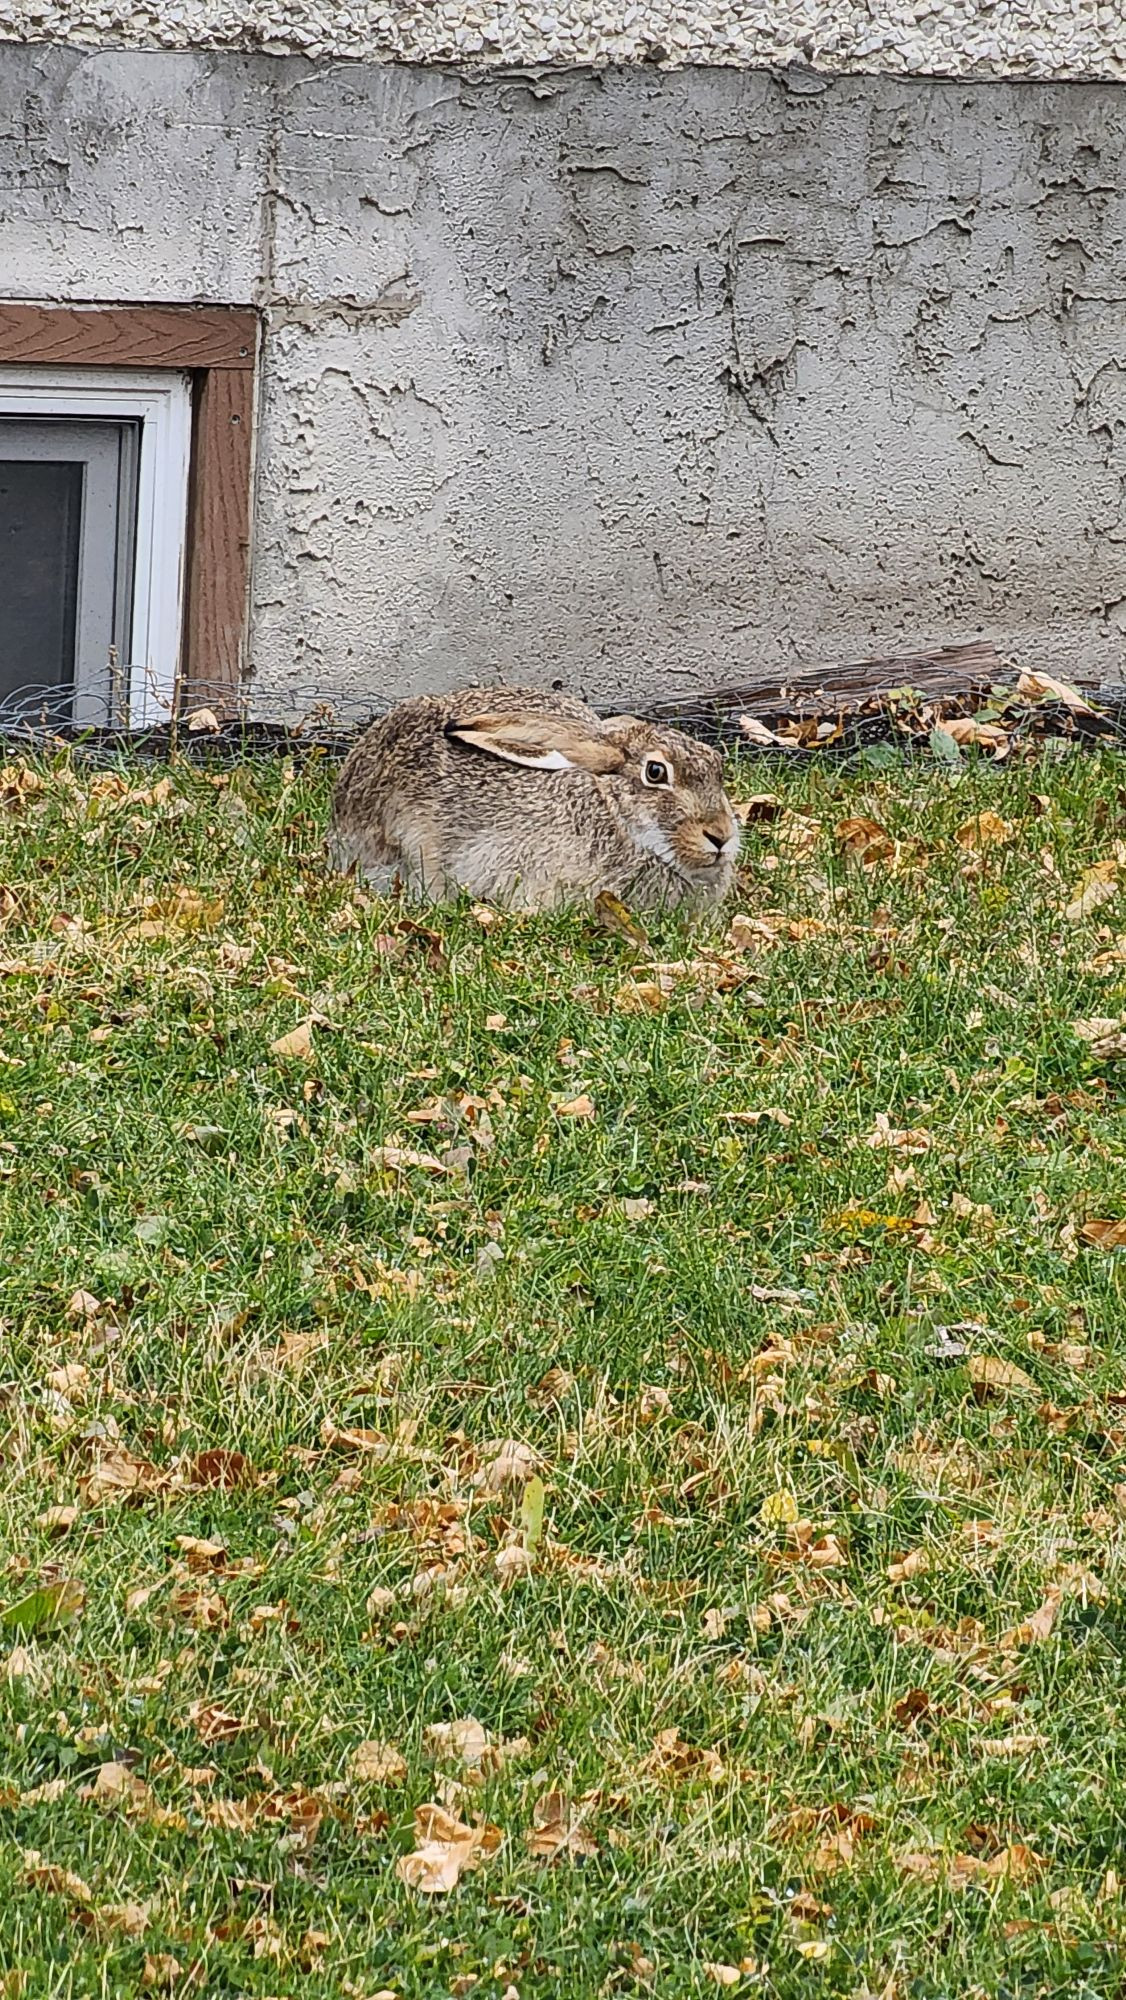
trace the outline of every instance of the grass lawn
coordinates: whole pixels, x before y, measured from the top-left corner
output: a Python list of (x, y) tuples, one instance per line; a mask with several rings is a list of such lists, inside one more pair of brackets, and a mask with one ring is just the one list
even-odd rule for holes
[(218, 772), (10, 765), (0, 776), (0, 1791), (0, 1995), (594, 1996), (598, 1995), (1107, 1996), (1125, 1991), (1126, 1326), (1114, 1221), (1126, 1215), (1121, 1075), (1126, 964), (1114, 879), (1125, 826), (1121, 762), (1092, 754), (1016, 768), (743, 771), (736, 790), (775, 785), (787, 803), (751, 812), (739, 896), (708, 929), (653, 925), (646, 944), (586, 919), (507, 919), (470, 907), (407, 914), (322, 874), (318, 851), (331, 774), (274, 763)]

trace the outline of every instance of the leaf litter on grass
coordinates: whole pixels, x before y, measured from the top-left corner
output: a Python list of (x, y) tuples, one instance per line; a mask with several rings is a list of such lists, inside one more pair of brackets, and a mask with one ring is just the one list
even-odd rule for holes
[(10, 1878), (33, 1969), (66, 1910), (142, 1911), (143, 1934), (110, 1916), (69, 1926), (94, 1991), (110, 1953), (129, 1946), (144, 1990), (181, 1990), (191, 1975), (370, 1994), (497, 1981), (529, 2000), (566, 1986), (584, 2000), (623, 1974), (679, 1991), (769, 1980), (787, 2000), (861, 1962), (871, 1992), (915, 1979), (994, 1991), (1015, 1951), (1040, 1982), (1116, 1978), (1109, 1914), (1084, 1971), (1067, 1936), (1090, 1940), (1115, 1832), (1117, 1606), (1126, 1533), (1119, 1052), (1126, 979), (1105, 914), (1118, 890), (1113, 763), (995, 767), (993, 742), (967, 740), (943, 779), (788, 770), (748, 808), (742, 874), (734, 910), (694, 935), (662, 919), (544, 920), (452, 908), (420, 925), (313, 864), (323, 771), (170, 772), (166, 791), (125, 778), (80, 819), (67, 777), (25, 766), (0, 833), (4, 936), (0, 1181), (5, 1202), (3, 1600), (11, 1611), (81, 1585), (80, 1618), (14, 1621), (0, 1675), (6, 1734), (0, 1805), (33, 1863)]

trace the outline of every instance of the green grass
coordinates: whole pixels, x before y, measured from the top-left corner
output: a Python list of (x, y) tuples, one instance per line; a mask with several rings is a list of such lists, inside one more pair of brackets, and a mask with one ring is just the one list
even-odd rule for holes
[[(154, 1987), (204, 1995), (688, 1995), (722, 1990), (788, 1996), (1120, 1995), (1123, 1989), (1125, 1338), (1121, 1257), (1084, 1237), (1084, 1224), (1126, 1215), (1120, 1061), (1075, 1035), (1074, 1019), (1126, 1015), (1114, 901), (1076, 921), (1062, 914), (1080, 877), (1125, 831), (1119, 762), (1081, 756), (1019, 768), (770, 775), (800, 816), (752, 821), (732, 910), (700, 932), (654, 924), (647, 949), (582, 918), (495, 919), (467, 907), (415, 913), (423, 928), (321, 871), (328, 772), (261, 764), (226, 773), (92, 772), (65, 762), (0, 774), (0, 1604), (69, 1579), (86, 1593), (80, 1616), (40, 1635), (0, 1630), (0, 1995), (120, 1995)], [(399, 1875), (427, 1803), (501, 1830), (503, 1841), (449, 1892), (427, 1897)], [(546, 1793), (572, 1801), (581, 1852), (536, 1855), (527, 1838)], [(469, 1773), (427, 1731), (471, 1716), (507, 1750)], [(833, 832), (858, 814), (879, 820), (899, 846), (865, 867)], [(954, 835), (979, 810), (1001, 814), (1012, 836), (975, 853)], [(396, 1747), (390, 1783), (357, 1776), (352, 1753), (370, 1738)], [(312, 1020), (308, 1057), (271, 1053), (272, 1042)], [(986, 1357), (1020, 1371), (973, 1385)]]

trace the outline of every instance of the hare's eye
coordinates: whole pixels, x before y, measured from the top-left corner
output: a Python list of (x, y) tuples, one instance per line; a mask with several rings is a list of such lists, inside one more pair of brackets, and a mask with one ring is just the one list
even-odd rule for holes
[(671, 775), (668, 765), (659, 759), (650, 759), (645, 762), (643, 770), (643, 782), (648, 786), (653, 787), (666, 786), (671, 783)]

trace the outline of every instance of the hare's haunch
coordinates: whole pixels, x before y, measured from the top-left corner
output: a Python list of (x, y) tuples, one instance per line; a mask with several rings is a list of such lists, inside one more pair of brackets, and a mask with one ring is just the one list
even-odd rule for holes
[(605, 890), (638, 907), (715, 904), (731, 885), (741, 830), (724, 791), (721, 759), (711, 748), (677, 731), (621, 715), (604, 721), (576, 698), (498, 687), (416, 698), (400, 703), (363, 735), (344, 763), (333, 798), (329, 838), (330, 860), (384, 890), (396, 881), (431, 900), (466, 893), (525, 910), (588, 902)]

